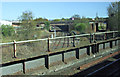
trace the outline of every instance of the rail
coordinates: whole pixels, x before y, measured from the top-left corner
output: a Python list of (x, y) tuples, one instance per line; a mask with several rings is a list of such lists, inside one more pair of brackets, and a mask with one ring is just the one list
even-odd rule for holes
[[(116, 65), (114, 64), (119, 65), (120, 63), (120, 58), (118, 59), (117, 60), (110, 63), (104, 66), (97, 70), (93, 72), (88, 74), (86, 77), (90, 77), (94, 75), (99, 75), (103, 74), (104, 75), (108, 75), (103, 73), (100, 74), (100, 72), (108, 71), (104, 69), (112, 68), (112, 66), (114, 66)], [(112, 71), (113, 69), (110, 70)], [(117, 68), (119, 68), (118, 66)], [(114, 68), (115, 68), (116, 67), (114, 67)], [(116, 70), (117, 70), (117, 69), (116, 68)]]
[[(86, 45), (92, 43), (97, 43), (95, 42), (105, 40), (118, 37), (118, 33), (119, 35), (118, 31), (108, 31), (106, 32), (99, 32), (87, 34), (76, 35), (70, 36), (59, 37), (53, 38), (38, 39), (34, 40), (17, 41), (14, 40), (13, 42), (5, 43), (0, 43), (0, 45), (2, 49), (3, 56), (3, 60), (12, 57), (16, 58), (18, 55), (22, 58), (24, 57), (22, 56), (23, 54), (25, 58), (27, 56), (31, 57), (36, 55), (33, 54), (45, 54), (47, 52), (51, 52), (56, 51), (63, 48), (74, 47), (86, 44)], [(11, 56), (12, 55), (14, 56)]]
[[(49, 39), (54, 39), (64, 38), (68, 38), (79, 37), (91, 35), (89, 34), (83, 34), (79, 35), (69, 36), (60, 37), (50, 38)], [(18, 43), (19, 44), (20, 43), (33, 42), (37, 41), (48, 40), (48, 39), (49, 38), (44, 38), (46, 39), (41, 39), (31, 40), (19, 41), (16, 42), (16, 45)], [(92, 36), (94, 33), (95, 35), (108, 33), (117, 33), (119, 31), (109, 31), (105, 32), (101, 32), (91, 33)], [(10, 42), (6, 43), (0, 43), (0, 45), (13, 44), (15, 43), (13, 42)]]
[[(85, 60), (85, 58), (93, 58), (94, 55), (99, 54), (101, 55), (103, 52), (102, 53), (101, 49), (104, 49), (103, 46), (104, 48), (104, 45), (106, 50), (107, 48), (111, 49), (112, 47), (114, 50), (115, 45), (116, 46), (118, 46), (118, 42), (120, 39), (120, 38), (116, 38), (114, 39), (104, 40), (104, 41), (96, 43), (92, 43), (88, 45), (80, 47), (74, 47), (70, 49), (62, 50), (58, 52), (53, 52), (37, 56), (29, 58), (18, 59), (18, 60), (8, 62), (0, 64), (0, 68), (3, 69), (3, 75), (12, 74), (20, 71), (25, 74), (29, 68), (30, 69), (41, 66), (43, 66), (47, 68), (48, 69), (50, 69), (50, 65), (53, 63), (60, 61), (64, 62), (65, 63), (67, 59), (72, 58), (70, 57), (74, 57), (76, 59)], [(11, 69), (15, 69), (16, 70), (11, 70)], [(113, 51), (116, 52), (116, 51), (117, 50)], [(118, 47), (115, 48), (116, 49)]]

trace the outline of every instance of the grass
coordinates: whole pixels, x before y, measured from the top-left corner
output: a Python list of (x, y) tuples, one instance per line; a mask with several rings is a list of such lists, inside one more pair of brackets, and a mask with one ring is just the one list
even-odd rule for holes
[[(3, 41), (1, 41), (2, 43), (13, 42), (14, 40), (19, 41), (24, 41), (21, 39), (23, 39), (21, 34), (20, 37), (14, 35), (12, 36), (5, 36), (7, 37), (3, 36), (2, 36), (1, 40)], [(37, 36), (38, 37), (33, 39), (38, 39), (45, 38), (49, 37), (51, 33), (46, 30), (36, 30), (35, 33)], [(30, 38), (30, 40), (34, 40), (32, 39)]]
[[(2, 46), (2, 62), (5, 62), (17, 60), (25, 58), (31, 58), (29, 57), (39, 56), (43, 54), (46, 54), (47, 52), (47, 42), (45, 41), (40, 41), (36, 42), (32, 42), (28, 43), (17, 44), (17, 52), (16, 50), (17, 54), (17, 59), (13, 58), (13, 45), (6, 45)], [(51, 52), (56, 52), (57, 50), (57, 52), (61, 50), (65, 50), (67, 48), (67, 49), (73, 47), (72, 45), (74, 44), (70, 43), (71, 44), (67, 47), (67, 42), (64, 47), (62, 47), (63, 43), (62, 41), (59, 46), (58, 44), (57, 46), (58, 42), (55, 44), (54, 43), (50, 44), (51, 47), (50, 48)], [(76, 45), (77, 46), (81, 46), (85, 45), (89, 43), (89, 40), (87, 38), (83, 37), (83, 39), (82, 37), (80, 41), (79, 39), (79, 45), (77, 40)], [(72, 39), (71, 40), (72, 42)], [(57, 49), (54, 49), (55, 48)]]

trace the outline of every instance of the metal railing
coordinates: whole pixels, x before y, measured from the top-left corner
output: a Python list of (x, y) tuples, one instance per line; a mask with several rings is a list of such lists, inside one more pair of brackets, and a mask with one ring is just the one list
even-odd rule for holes
[(48, 52), (52, 52), (62, 49), (70, 47), (72, 47), (86, 45), (91, 43), (95, 43), (95, 42), (109, 39), (118, 37), (118, 33), (119, 35), (118, 31), (109, 31), (107, 32), (99, 32), (87, 34), (76, 35), (70, 36), (59, 37), (53, 38), (38, 39), (34, 40), (17, 41), (14, 40), (13, 42), (5, 43), (0, 43), (0, 45), (2, 49), (2, 53), (3, 61), (6, 61), (13, 57), (16, 58), (16, 57), (20, 58), (24, 58), (36, 56), (42, 54), (40, 55), (45, 54)]

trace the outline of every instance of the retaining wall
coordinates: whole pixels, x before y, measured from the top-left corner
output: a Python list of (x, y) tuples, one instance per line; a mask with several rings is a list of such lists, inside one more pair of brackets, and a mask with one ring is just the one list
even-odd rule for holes
[(84, 59), (84, 57), (87, 57), (101, 53), (101, 51), (107, 48), (113, 48), (114, 46), (118, 46), (119, 43), (117, 42), (120, 41), (119, 39), (113, 39), (115, 40), (111, 40), (98, 43), (94, 43), (86, 46), (80, 47), (74, 47), (74, 48), (63, 51), (51, 53), (44, 55), (33, 58), (21, 60), (20, 61), (16, 61), (4, 64), (2, 64), (2, 68), (1, 66), (0, 70), (2, 70), (2, 75), (9, 75), (17, 72), (20, 71), (24, 73), (26, 72), (26, 70), (34, 68), (41, 66), (43, 66), (47, 68), (48, 69), (50, 69), (50, 64), (54, 63), (58, 61), (63, 62), (65, 62), (65, 60), (70, 58), (72, 57), (76, 59)]

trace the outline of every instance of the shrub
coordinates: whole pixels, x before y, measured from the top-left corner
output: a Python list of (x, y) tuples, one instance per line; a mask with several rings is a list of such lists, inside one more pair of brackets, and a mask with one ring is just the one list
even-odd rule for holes
[(79, 23), (75, 25), (75, 30), (81, 32), (85, 32), (86, 26), (87, 25), (83, 23)]
[(14, 28), (12, 26), (8, 25), (2, 25), (1, 27), (2, 31), (2, 35), (5, 36), (12, 36), (14, 33)]
[(50, 26), (50, 22), (45, 22), (45, 29), (49, 31)]

